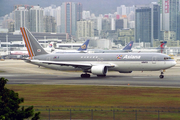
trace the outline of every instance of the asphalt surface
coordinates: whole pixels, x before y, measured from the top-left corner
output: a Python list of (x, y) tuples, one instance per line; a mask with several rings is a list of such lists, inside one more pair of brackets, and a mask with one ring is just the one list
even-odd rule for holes
[(48, 69), (41, 67), (39, 68), (38, 66), (32, 65), (21, 60), (7, 60), (3, 61), (0, 61), (0, 77), (4, 77), (8, 79), (8, 84), (39, 84), (70, 85), (92, 85), (113, 86), (128, 86), (155, 87), (171, 87), (180, 88), (180, 65), (178, 64), (174, 67), (170, 69), (166, 70), (164, 79), (159, 79), (160, 71), (148, 72), (136, 71), (132, 73), (128, 74), (124, 74), (116, 72), (108, 72), (107, 76), (105, 77), (98, 77), (94, 75), (91, 75), (91, 78), (81, 78), (80, 76), (82, 72), (78, 71), (60, 71)]

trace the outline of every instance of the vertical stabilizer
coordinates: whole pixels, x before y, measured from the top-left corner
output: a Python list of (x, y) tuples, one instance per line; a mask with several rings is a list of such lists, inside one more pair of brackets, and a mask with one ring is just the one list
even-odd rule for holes
[(129, 42), (123, 49), (124, 50), (131, 50), (131, 49), (133, 45), (133, 41)]
[(89, 43), (89, 40), (85, 40), (87, 41), (77, 50), (79, 51), (83, 51), (87, 50), (87, 47)]
[(42, 54), (47, 54), (47, 53), (42, 47), (36, 39), (27, 28), (21, 27), (20, 29), (24, 40), (27, 48), (28, 54), (29, 52), (29, 57), (32, 58), (33, 56), (44, 55)]
[(160, 49), (160, 52), (163, 53), (164, 51), (165, 46), (167, 43), (167, 41), (165, 41), (161, 42), (161, 43), (158, 47), (157, 49)]

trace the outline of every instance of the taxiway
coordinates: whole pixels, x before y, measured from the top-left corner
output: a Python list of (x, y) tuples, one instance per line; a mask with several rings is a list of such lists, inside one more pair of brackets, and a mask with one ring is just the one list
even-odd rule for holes
[(80, 75), (83, 72), (77, 71), (69, 71), (67, 72), (48, 69), (41, 67), (39, 68), (38, 66), (32, 65), (21, 60), (7, 60), (3, 61), (0, 61), (0, 77), (4, 77), (8, 79), (8, 84), (39, 84), (70, 85), (93, 85), (114, 86), (131, 86), (152, 87), (171, 87), (180, 88), (180, 65), (177, 64), (176, 66), (170, 69), (166, 70), (165, 74), (164, 72), (165, 78), (163, 79), (159, 79), (160, 71), (152, 71), (154, 72), (148, 71), (144, 72), (136, 71), (129, 74), (124, 74), (116, 72), (108, 72), (107, 77), (98, 77), (94, 75), (91, 75), (91, 78), (81, 78)]

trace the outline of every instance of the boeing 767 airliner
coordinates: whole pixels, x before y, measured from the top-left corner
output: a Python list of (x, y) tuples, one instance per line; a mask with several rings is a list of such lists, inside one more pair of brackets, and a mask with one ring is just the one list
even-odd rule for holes
[(58, 70), (62, 70), (66, 69), (70, 70), (70, 69), (74, 70), (79, 69), (77, 70), (81, 70), (85, 73), (80, 75), (83, 78), (89, 78), (91, 73), (98, 76), (106, 76), (109, 70), (110, 71), (116, 71), (120, 73), (130, 73), (133, 71), (160, 71), (160, 78), (164, 78), (163, 71), (163, 70), (168, 69), (176, 65), (176, 62), (167, 55), (160, 53), (76, 53), (64, 54), (54, 53), (48, 54), (40, 45), (36, 39), (27, 28), (21, 27), (20, 29), (27, 48), (29, 54), (29, 58), (26, 59), (26, 62), (40, 66)]

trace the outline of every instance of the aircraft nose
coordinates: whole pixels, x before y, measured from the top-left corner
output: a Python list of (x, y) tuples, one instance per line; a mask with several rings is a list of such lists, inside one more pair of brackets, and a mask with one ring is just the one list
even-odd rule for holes
[(174, 60), (172, 63), (172, 67), (176, 65), (176, 61)]

